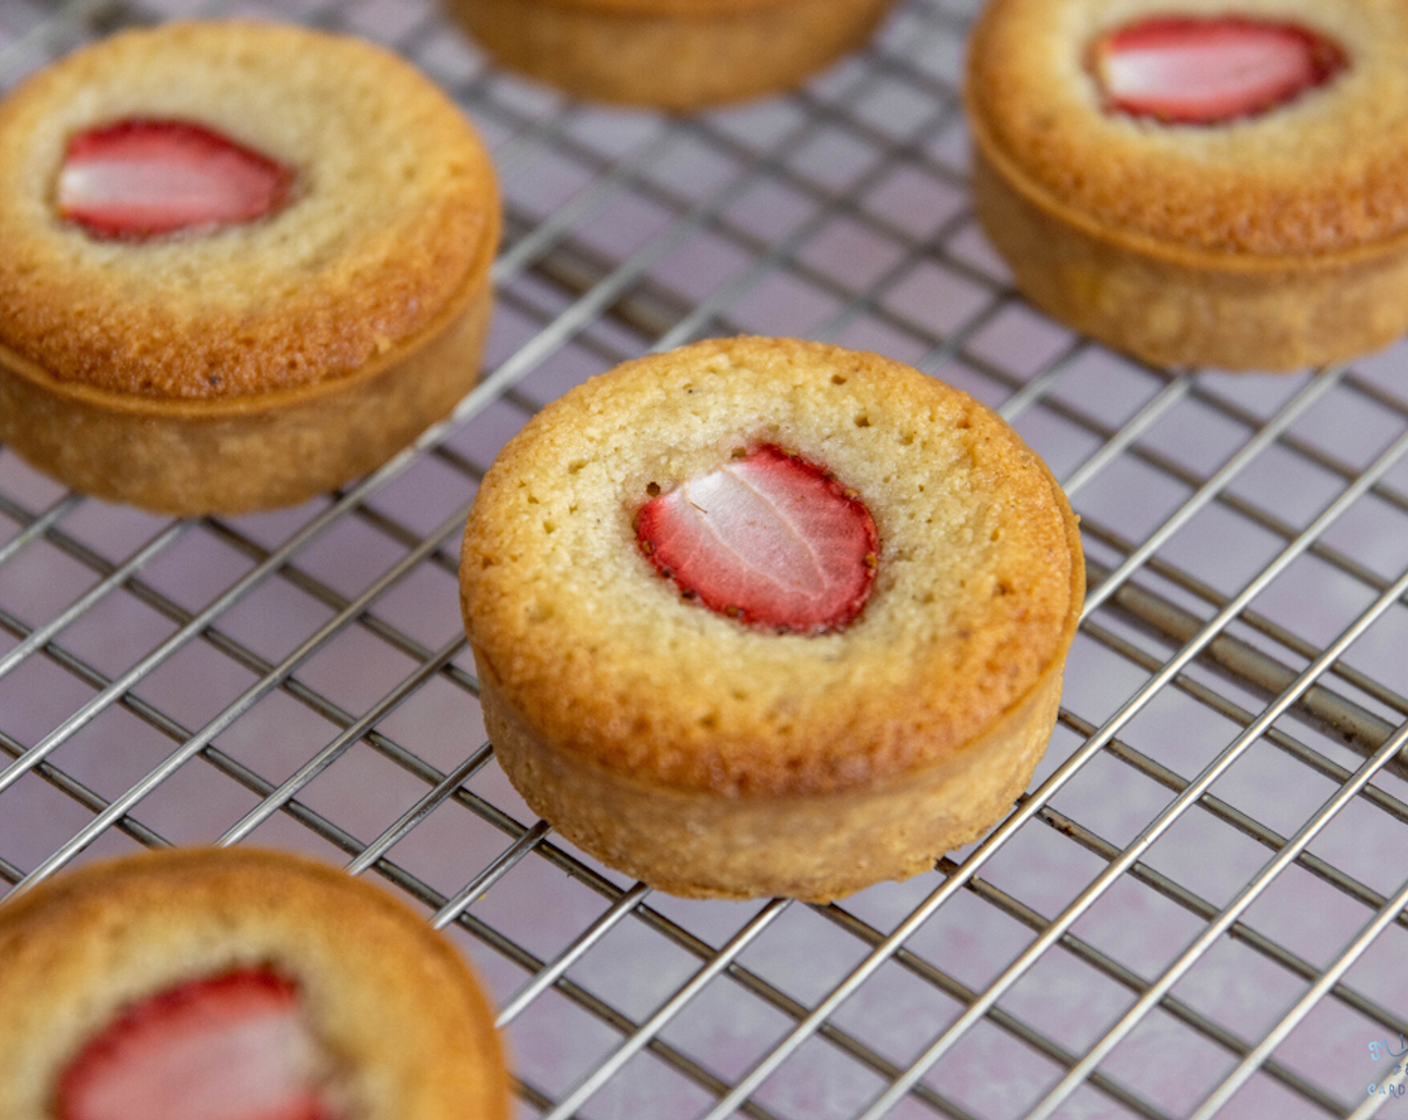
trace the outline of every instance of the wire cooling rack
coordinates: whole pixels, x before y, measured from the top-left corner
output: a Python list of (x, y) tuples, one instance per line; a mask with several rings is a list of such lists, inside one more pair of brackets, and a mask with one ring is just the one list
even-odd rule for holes
[[(424, 0), (222, 4), (218, 13), (290, 18), (380, 40), (419, 64), (460, 102), (494, 147), (507, 202), (507, 238), (495, 272), (500, 299), (483, 381), (451, 421), (370, 478), (292, 511), (172, 522), (72, 494), (0, 451), (0, 888), (6, 893), (83, 860), (147, 845), (248, 842), (309, 851), (407, 894), (475, 960), (500, 1006), (522, 1117), (686, 1118), (1322, 1117), (1408, 1114), (1398, 1059), (1408, 1047), (1408, 764), (1404, 758), (1408, 649), (1408, 346), (1337, 368), (1286, 376), (1170, 375), (1129, 362), (1045, 319), (1023, 303), (974, 225), (965, 193), (966, 141), (957, 90), (969, 1), (917, 0), (899, 6), (874, 42), (797, 93), (678, 120), (576, 104), (496, 70)], [(800, 335), (878, 350), (954, 382), (1002, 410), (1061, 477), (1082, 517), (1092, 585), (1054, 740), (1028, 794), (990, 836), (907, 883), (876, 886), (839, 905), (686, 903), (629, 883), (562, 842), (513, 795), (486, 742), (456, 603), (457, 541), (477, 483), (498, 449), (534, 409), (583, 378), (650, 349), (736, 332)], [(106, 30), (218, 9), (188, 2), (0, 0), (0, 87)]]

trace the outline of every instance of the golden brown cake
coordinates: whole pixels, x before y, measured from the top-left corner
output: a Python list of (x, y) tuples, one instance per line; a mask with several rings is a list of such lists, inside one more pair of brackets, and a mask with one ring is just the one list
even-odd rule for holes
[(449, 0), (450, 9), (497, 61), (582, 97), (678, 110), (689, 110), (788, 89), (863, 42), (894, 0)]
[(986, 830), (1008, 810), (1046, 748), (1056, 715), (1064, 662), (1083, 602), (1084, 568), (1075, 518), (1051, 473), (1001, 418), (965, 394), (882, 356), (789, 339), (713, 340), (629, 362), (576, 388), (538, 414), (503, 450), (480, 486), (462, 547), (461, 592), (487, 726), (501, 765), (531, 808), (587, 853), (658, 888), (684, 896), (838, 898), (883, 879), (908, 877)]
[(42, 70), (0, 104), (0, 441), (77, 490), (173, 513), (237, 512), (298, 502), (381, 464), (451, 408), (474, 383), (493, 296), (487, 279), (501, 220), (492, 163), (474, 131), (448, 98), (400, 58), (355, 39), (272, 23), (179, 23), (115, 35)]
[(384, 891), (302, 857), (245, 849), (193, 849), (140, 854), (59, 876), (0, 906), (0, 1048), (7, 1055), (0, 1081), (0, 1114), (8, 1120), (240, 1120), (249, 1117), (307, 1120), (499, 1120), (508, 1116), (507, 1076), (490, 1011), (465, 961), (426, 921)]
[(991, 0), (972, 33), (965, 93), (974, 144), (973, 185), (978, 218), (1034, 304), (1098, 339), (1162, 366), (1211, 365), (1234, 369), (1289, 369), (1345, 358), (1387, 344), (1408, 328), (1408, 50), (1408, 7), (1394, 0), (1025, 0)]

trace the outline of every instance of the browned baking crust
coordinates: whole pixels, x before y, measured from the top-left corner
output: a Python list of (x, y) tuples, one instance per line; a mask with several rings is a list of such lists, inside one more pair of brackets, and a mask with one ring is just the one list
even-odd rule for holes
[(1297, 0), (1245, 0), (1235, 12), (1298, 23), (1327, 35), (1348, 50), (1351, 66), (1329, 84), (1261, 116), (1214, 127), (1168, 126), (1104, 111), (1085, 61), (1089, 46), (1104, 30), (1147, 14), (1216, 13), (1227, 5), (1204, 0), (1152, 4), (1145, 0), (992, 0), (973, 31), (965, 92), (975, 150), (974, 201), (984, 228), (1011, 265), (1019, 287), (1039, 306), (1095, 337), (1160, 365), (1216, 365), (1236, 369), (1289, 369), (1347, 357), (1386, 344), (1408, 327), (1408, 69), (1408, 10), (1393, 0), (1347, 0), (1319, 5)]
[(502, 63), (581, 97), (683, 110), (752, 97), (792, 87), (862, 42), (894, 0), (450, 0), (450, 6), (472, 34)]
[(937, 856), (978, 838), (1010, 808), (1046, 750), (1058, 711), (1064, 661), (1057, 661), (1024, 698), (945, 763), (872, 788), (831, 794), (738, 797), (663, 788), (599, 766), (531, 732), (520, 715), (501, 699), (490, 677), (480, 676), (486, 725), (501, 765), (532, 810), (553, 823), (574, 843), (618, 870), (673, 894), (697, 898), (793, 897), (822, 902), (844, 897), (884, 879), (902, 879), (931, 869)]
[(1165, 366), (1215, 366), (1232, 370), (1290, 370), (1346, 359), (1390, 344), (1408, 328), (1408, 234), (1378, 246), (1338, 253), (1272, 257), (1202, 252), (1119, 234), (1088, 223), (1083, 216), (1032, 198), (1012, 179), (996, 171), (981, 148), (974, 153), (972, 172), (975, 210), (989, 238), (1008, 261), (1018, 286), (1033, 303), (1084, 333), (1155, 364)]
[[(503, 451), (483, 482), (467, 530), (460, 574), (466, 624), (481, 678), (485, 715), (506, 768), (534, 807), (583, 848), (679, 894), (833, 896), (882, 878), (906, 875), (989, 826), (1026, 780), (1050, 732), (1060, 675), (1083, 595), (1083, 565), (1074, 516), (1044, 465), (996, 415), (964, 394), (879, 356), (791, 340), (739, 339), (707, 342), (631, 362), (574, 390), (540, 414)], [(861, 616), (842, 632), (813, 636), (761, 633), (681, 599), (638, 550), (630, 524), (652, 481), (664, 488), (723, 463), (736, 446), (775, 442), (831, 470), (868, 505), (881, 539), (876, 583)], [(679, 874), (691, 858), (650, 838), (654, 816), (672, 817), (687, 832), (719, 812), (772, 820), (771, 877), (742, 880), (709, 865), (710, 842), (696, 834), (696, 851), (706, 870)], [(789, 849), (823, 849), (814, 836), (793, 827), (849, 801), (872, 804), (891, 852), (853, 853), (861, 878), (833, 859), (791, 876)], [(991, 762), (972, 771), (991, 791), (950, 806), (937, 775), (960, 771), (988, 749), (1023, 763)], [(936, 798), (928, 825), (895, 809), (916, 804), (920, 789)], [(1034, 721), (1010, 715), (1028, 704), (1043, 713)], [(660, 797), (654, 808), (632, 808), (652, 792)]]
[(494, 299), (486, 277), (479, 277), (462, 298), (442, 312), (443, 326), (432, 323), (425, 341), (399, 347), (352, 375), (293, 389), (209, 401), (169, 400), (112, 392), (60, 381), (0, 345), (0, 439), (29, 461), (78, 491), (170, 514), (238, 513), (298, 503), (379, 466), (453, 408), (475, 383)]
[(269, 966), (298, 983), (313, 1032), (346, 1079), (357, 1120), (497, 1120), (508, 1116), (507, 1076), (490, 1010), (466, 962), (422, 918), (381, 890), (301, 857), (243, 849), (191, 849), (147, 854), (99, 864), (45, 882), (0, 908), (0, 1050), (7, 1058), (0, 1082), (0, 1114), (11, 1120), (49, 1120), (56, 1077), (87, 1039), (102, 1029), (125, 1005), (187, 981), (242, 967)]

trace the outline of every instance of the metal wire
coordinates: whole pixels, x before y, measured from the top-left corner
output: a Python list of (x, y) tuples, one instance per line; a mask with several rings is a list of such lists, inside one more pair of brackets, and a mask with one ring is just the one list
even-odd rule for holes
[[(1399, 388), (1408, 344), (1359, 363), (1281, 379), (1145, 369), (1043, 320), (1023, 304), (976, 230), (969, 207), (956, 67), (973, 2), (908, 0), (871, 45), (803, 90), (740, 109), (675, 118), (574, 104), (495, 69), (427, 2), (303, 0), (289, 18), (380, 39), (436, 77), (490, 137), (505, 191), (507, 240), (493, 272), (501, 306), (483, 380), (452, 414), (376, 473), (290, 514), (164, 522), (61, 492), (3, 451), (0, 458), (0, 834), (0, 879), (10, 896), (88, 856), (136, 845), (267, 843), (310, 849), (404, 892), (479, 963), (501, 1005), (523, 1116), (978, 1117), (1370, 1116), (1395, 1099), (1363, 1088), (1402, 1082), (1366, 1043), (1408, 1035), (1405, 873), (1359, 858), (1354, 829), (1386, 851), (1408, 834), (1404, 591), (1408, 586), (1408, 400)], [(515, 799), (478, 728), (478, 690), (453, 611), (456, 536), (496, 447), (544, 401), (599, 368), (706, 335), (768, 330), (887, 350), (990, 401), (1052, 463), (1082, 517), (1091, 585), (1052, 750), (1033, 789), (985, 840), (918, 879), (829, 906), (682, 904), (618, 877), (560, 842)], [(172, 0), (0, 0), (0, 88), (96, 34), (193, 10)], [(195, 664), (236, 681), (220, 689), (165, 684)], [(1280, 987), (1264, 998), (1237, 983), (1245, 969)], [(276, 709), (279, 747), (255, 751)], [(213, 581), (200, 566), (212, 556), (229, 571)], [(156, 636), (126, 641), (131, 618)]]

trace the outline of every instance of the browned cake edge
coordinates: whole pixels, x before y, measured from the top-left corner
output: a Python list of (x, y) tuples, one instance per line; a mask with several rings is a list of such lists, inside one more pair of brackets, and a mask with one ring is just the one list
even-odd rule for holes
[(31, 464), (78, 491), (158, 512), (187, 516), (215, 513), (234, 514), (295, 504), (378, 467), (450, 410), (476, 383), (493, 304), (486, 264), (422, 336), (403, 343), (354, 375), (301, 388), (214, 401), (161, 400), (111, 392), (53, 378), (34, 364), (0, 346), (0, 439)]
[(619, 103), (655, 106), (681, 112), (791, 88), (865, 40), (894, 0), (781, 0), (728, 3), (558, 3), (539, 0), (452, 0), (451, 7), (472, 35), (501, 63), (577, 96)]

